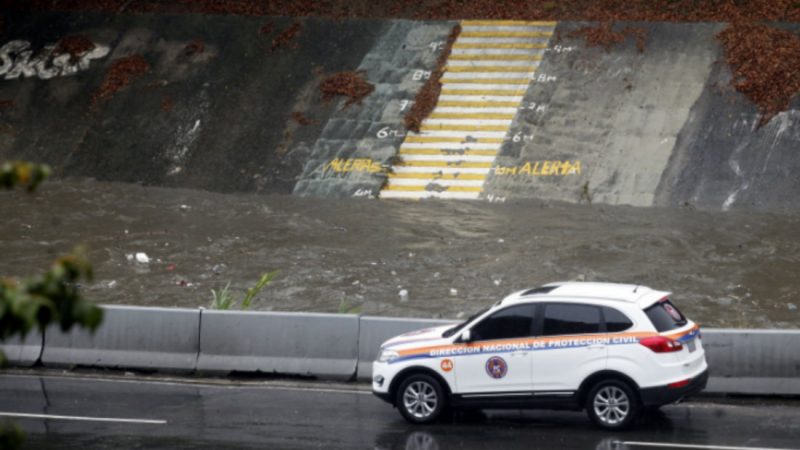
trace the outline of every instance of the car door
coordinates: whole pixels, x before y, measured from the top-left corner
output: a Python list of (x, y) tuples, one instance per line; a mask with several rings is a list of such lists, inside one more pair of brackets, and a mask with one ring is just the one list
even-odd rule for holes
[(457, 389), (459, 394), (480, 393), (493, 393), (523, 391), (532, 391), (530, 342), (535, 321), (535, 305), (527, 304), (512, 306), (496, 311), (470, 327), (471, 339), (453, 360)]
[(541, 306), (536, 332), (540, 337), (537, 341), (537, 350), (533, 352), (532, 378), (534, 390), (539, 391), (569, 392), (576, 391), (583, 380), (592, 373), (605, 369), (607, 362), (608, 340), (605, 334), (605, 327), (599, 306), (587, 304), (569, 303), (546, 303)]

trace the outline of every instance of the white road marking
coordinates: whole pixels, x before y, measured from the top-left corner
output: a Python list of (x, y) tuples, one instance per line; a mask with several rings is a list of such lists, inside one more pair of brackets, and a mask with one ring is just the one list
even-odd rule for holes
[(649, 442), (627, 441), (618, 441), (614, 443), (629, 446), (648, 447), (671, 448), (693, 449), (712, 450), (793, 450), (791, 449), (784, 449), (761, 447), (724, 446), (710, 445), (686, 444), (671, 443)]
[[(372, 395), (371, 390), (324, 388), (315, 388), (301, 387), (305, 382), (300, 382), (289, 384), (285, 382), (269, 381), (261, 383), (246, 382), (240, 383), (223, 384), (211, 382), (197, 381), (192, 380), (158, 379), (151, 378), (145, 379), (126, 379), (106, 377), (88, 376), (36, 375), (3, 373), (0, 378), (6, 377), (27, 378), (39, 378), (60, 380), (102, 382), (137, 384), (153, 384), (171, 386), (202, 386), (210, 388), (229, 389), (251, 388), (259, 389), (315, 392)], [(262, 383), (272, 383), (270, 385)]]
[(0, 417), (23, 418), (27, 418), (53, 420), (91, 421), (96, 422), (128, 423), (137, 424), (148, 424), (163, 425), (167, 424), (167, 420), (134, 419), (79, 416), (54, 415), (46, 414), (14, 413), (15, 412), (0, 412)]

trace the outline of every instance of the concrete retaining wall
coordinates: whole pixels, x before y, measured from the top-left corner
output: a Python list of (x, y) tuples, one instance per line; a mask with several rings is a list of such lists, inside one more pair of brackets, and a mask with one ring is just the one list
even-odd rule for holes
[[(42, 349), (41, 335), (31, 334), (24, 341), (10, 340), (1, 347), (12, 365), (28, 367), (36, 363), (41, 352), (43, 365), (53, 367), (76, 366), (222, 374), (234, 372), (258, 372), (346, 380), (371, 378), (371, 363), (377, 356), (381, 343), (398, 334), (454, 322), (445, 320), (370, 317), (336, 314), (219, 311), (113, 306), (104, 306), (105, 320), (94, 336), (78, 328), (64, 334), (54, 327), (48, 328)], [(703, 338), (711, 373), (707, 392), (737, 394), (800, 395), (800, 330), (756, 330), (704, 329)]]
[(715, 330), (703, 330), (703, 343), (707, 353), (707, 359), (712, 372), (707, 391), (722, 393), (763, 394), (800, 394), (800, 330), (749, 330), (717, 329)]
[(363, 380), (371, 380), (372, 370), (372, 362), (377, 358), (380, 346), (385, 341), (400, 334), (429, 327), (433, 327), (450, 323), (454, 321), (373, 317), (361, 317), (358, 344), (358, 365), (357, 378)]
[(42, 363), (46, 366), (84, 366), (110, 368), (129, 368), (149, 370), (180, 371), (194, 371), (197, 356), (200, 315), (200, 310), (119, 306), (104, 306), (104, 320), (94, 334), (76, 328), (65, 334), (56, 327), (47, 328)]
[(333, 314), (237, 312), (229, 311), (203, 311), (199, 355), (197, 370), (201, 372), (228, 373), (233, 371), (262, 372), (323, 377), (349, 380), (355, 376), (358, 354), (359, 317), (355, 315)]
[[(405, 157), (416, 166), (449, 141), (433, 141), (429, 130), (425, 141), (407, 142), (403, 118), (430, 72), (454, 22), (365, 19), (279, 18), (203, 15), (24, 13), (8, 12), (0, 52), (7, 62), (0, 70), (0, 99), (7, 105), (0, 113), (0, 159), (28, 159), (50, 163), (59, 175), (222, 191), (290, 193), (330, 197), (375, 197), (387, 178), (386, 168)], [(542, 60), (494, 160), (484, 160), (487, 178), (479, 197), (491, 201), (521, 198), (651, 206), (692, 205), (708, 209), (800, 209), (800, 160), (794, 156), (800, 141), (800, 97), (762, 128), (757, 107), (729, 86), (731, 74), (716, 36), (725, 23), (616, 23), (617, 30), (631, 25), (647, 32), (646, 49), (638, 52), (632, 39), (609, 50), (590, 47), (570, 33), (588, 23), (561, 22), (541, 55)], [(345, 107), (342, 99), (324, 103), (318, 89), (325, 73), (361, 70), (376, 89), (359, 104)], [(109, 98), (98, 101), (96, 96), (115, 60), (137, 54), (149, 63), (149, 71)], [(52, 52), (60, 38), (70, 35), (85, 35), (97, 48), (72, 63)], [(467, 134), (458, 146), (447, 145), (448, 162), (478, 161), (454, 158), (477, 138)], [(287, 46), (272, 49), (273, 38), (294, 25), (301, 30)], [(449, 186), (433, 183), (424, 189), (434, 193)], [(800, 24), (778, 25), (796, 32)]]
[(41, 354), (42, 350), (43, 339), (41, 334), (37, 332), (31, 332), (24, 339), (16, 338), (10, 339), (0, 344), (0, 350), (5, 356), (7, 363), (16, 366), (29, 367), (35, 364)]

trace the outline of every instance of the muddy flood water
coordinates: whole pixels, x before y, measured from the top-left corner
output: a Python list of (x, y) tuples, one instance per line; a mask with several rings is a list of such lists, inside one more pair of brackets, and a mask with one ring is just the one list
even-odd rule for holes
[[(87, 295), (99, 303), (178, 307), (210, 306), (212, 289), (219, 289), (229, 282), (237, 297), (266, 271), (279, 270), (281, 274), (254, 300), (252, 310), (339, 312), (354, 308), (367, 315), (460, 318), (516, 290), (553, 281), (574, 280), (627, 282), (675, 292), (674, 299), (684, 312), (705, 326), (747, 328), (800, 328), (800, 214), (726, 212), (557, 204), (530, 201), (496, 204), (481, 202), (415, 202), (308, 198), (220, 193), (89, 181), (50, 181), (33, 194), (0, 191), (0, 275), (20, 276), (43, 272), (53, 258), (80, 243), (87, 245), (96, 278), (85, 286)], [(138, 262), (136, 253), (144, 253), (150, 262)]]

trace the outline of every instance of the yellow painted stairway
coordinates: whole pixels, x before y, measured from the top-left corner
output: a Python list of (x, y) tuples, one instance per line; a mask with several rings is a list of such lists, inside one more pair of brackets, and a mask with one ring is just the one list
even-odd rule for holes
[(397, 162), (393, 165), (388, 182), (380, 193), (381, 198), (419, 199), (423, 198), (478, 199), (485, 180), (494, 163), (495, 158), (510, 129), (511, 123), (521, 106), (523, 97), (535, 74), (556, 24), (555, 22), (497, 21), (470, 20), (461, 22), (462, 30), (454, 44), (442, 80), (442, 90), (436, 108), (423, 123), (419, 134), (409, 133), (399, 149)]

